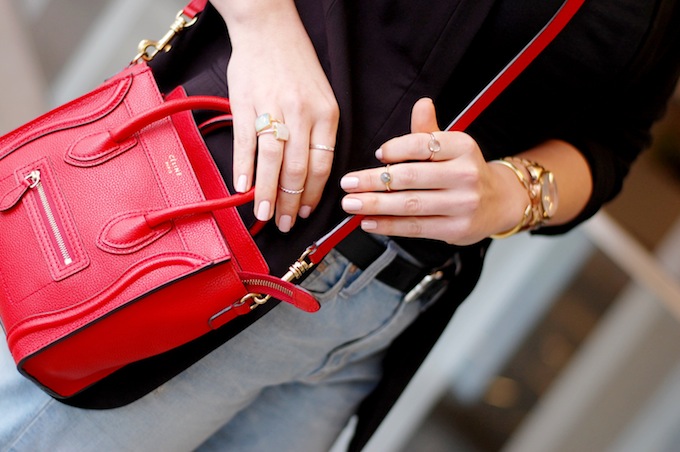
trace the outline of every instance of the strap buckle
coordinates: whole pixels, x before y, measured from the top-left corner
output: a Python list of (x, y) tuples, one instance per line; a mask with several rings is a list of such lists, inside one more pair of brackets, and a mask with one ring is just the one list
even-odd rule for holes
[(171, 47), (171, 43), (174, 39), (182, 30), (191, 26), (196, 22), (197, 16), (190, 18), (184, 14), (184, 10), (180, 10), (177, 14), (173, 23), (171, 24), (170, 29), (160, 40), (156, 41), (145, 39), (138, 44), (138, 53), (133, 59), (131, 63), (133, 64), (138, 63), (142, 60), (148, 62), (154, 59), (154, 58), (160, 51), (168, 52)]
[(423, 277), (423, 279), (412, 288), (404, 297), (404, 302), (409, 303), (417, 299), (426, 293), (431, 286), (435, 283), (441, 280), (444, 276), (444, 272), (441, 270), (437, 270)]

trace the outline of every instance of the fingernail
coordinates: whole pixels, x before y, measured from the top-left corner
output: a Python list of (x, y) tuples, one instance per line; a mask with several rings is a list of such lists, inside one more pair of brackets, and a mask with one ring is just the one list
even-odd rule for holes
[(300, 217), (305, 219), (309, 217), (311, 214), (312, 210), (311, 206), (301, 206), (298, 214)]
[(368, 220), (363, 220), (361, 223), (361, 228), (364, 230), (373, 230), (377, 228), (377, 223), (376, 221)]
[(256, 218), (261, 221), (268, 221), (270, 218), (270, 206), (271, 206), (269, 201), (263, 201), (259, 203), (258, 209), (256, 214)]
[(342, 206), (344, 210), (350, 212), (355, 211), (359, 211), (363, 207), (363, 203), (358, 199), (352, 198), (346, 198), (342, 200)]
[(383, 153), (382, 148), (380, 148), (375, 151), (375, 156), (378, 160), (382, 160), (383, 156)]
[(236, 192), (241, 193), (245, 193), (247, 190), (247, 176), (245, 175), (240, 175), (238, 178), (235, 188)]
[(343, 177), (340, 182), (340, 185), (342, 189), (353, 189), (358, 187), (359, 183), (359, 178), (357, 177)]
[(292, 217), (288, 215), (282, 215), (279, 219), (279, 223), (278, 227), (281, 232), (286, 233), (290, 231), (292, 223)]

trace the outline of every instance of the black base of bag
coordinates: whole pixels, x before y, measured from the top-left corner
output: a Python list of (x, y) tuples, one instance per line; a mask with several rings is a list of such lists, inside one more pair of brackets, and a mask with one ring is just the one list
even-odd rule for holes
[(162, 354), (128, 365), (103, 379), (92, 386), (71, 397), (56, 399), (63, 403), (74, 407), (90, 409), (109, 409), (118, 408), (129, 404), (145, 396), (176, 376), (245, 329), (259, 319), (277, 305), (278, 301), (272, 300), (248, 315), (239, 317), (217, 330), (211, 332), (191, 342)]

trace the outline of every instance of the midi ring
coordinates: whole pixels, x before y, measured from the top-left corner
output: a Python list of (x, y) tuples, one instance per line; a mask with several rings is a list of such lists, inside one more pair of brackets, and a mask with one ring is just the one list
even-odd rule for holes
[(384, 183), (387, 192), (391, 192), (391, 188), (390, 185), (392, 181), (392, 177), (389, 171), (390, 164), (387, 164), (384, 172), (380, 174), (380, 179), (382, 183)]
[(276, 140), (286, 142), (289, 138), (290, 134), (289, 130), (285, 124), (281, 122), (272, 122), (271, 126), (263, 130), (257, 132), (258, 137), (265, 134), (269, 134), (269, 133), (273, 134)]
[(277, 187), (283, 192), (288, 194), (297, 195), (303, 193), (305, 189), (303, 188), (296, 190), (286, 188), (280, 185)]
[(439, 141), (438, 141), (433, 133), (429, 133), (429, 134), (431, 138), (428, 143), (428, 149), (431, 153), (428, 159), (428, 160), (432, 161), (434, 158), (435, 154), (441, 150), (441, 145)]
[(328, 146), (320, 144), (310, 144), (310, 149), (322, 150), (323, 151), (334, 152), (335, 148), (331, 146)]

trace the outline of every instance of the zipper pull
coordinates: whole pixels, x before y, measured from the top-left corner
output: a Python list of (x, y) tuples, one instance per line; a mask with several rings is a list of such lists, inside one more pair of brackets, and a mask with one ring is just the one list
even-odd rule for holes
[(40, 170), (33, 170), (21, 182), (21, 183), (5, 194), (0, 201), (0, 212), (4, 212), (14, 207), (23, 197), (28, 190), (36, 186), (40, 181)]

